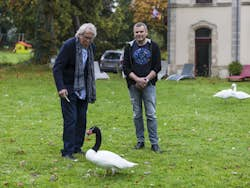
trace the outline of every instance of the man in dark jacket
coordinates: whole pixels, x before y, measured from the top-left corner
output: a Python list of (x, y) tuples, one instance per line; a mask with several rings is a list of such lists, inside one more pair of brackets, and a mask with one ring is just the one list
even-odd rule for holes
[(94, 46), (92, 43), (96, 35), (96, 27), (90, 23), (86, 23), (79, 28), (74, 37), (69, 39), (63, 44), (57, 57), (53, 69), (53, 74), (56, 85), (61, 101), (61, 106), (63, 118), (63, 138), (64, 146), (61, 152), (63, 157), (74, 161), (78, 160), (72, 155), (76, 153), (84, 154), (81, 148), (83, 145), (86, 128), (86, 116), (88, 105), (88, 103), (93, 103), (96, 99), (96, 94), (94, 70)]
[(127, 47), (125, 48), (124, 57), (123, 71), (126, 76), (127, 85), (129, 90), (131, 100), (133, 107), (133, 115), (136, 132), (137, 142), (135, 149), (139, 149), (144, 148), (144, 125), (142, 109), (142, 101), (144, 102), (145, 112), (147, 119), (147, 127), (149, 135), (149, 139), (151, 143), (151, 150), (158, 153), (160, 150), (158, 143), (157, 127), (156, 110), (156, 93), (155, 86), (157, 79), (157, 74), (161, 69), (161, 57), (159, 48), (157, 44), (151, 40), (147, 38), (148, 32), (147, 27), (143, 22), (139, 22), (134, 25), (133, 31), (135, 40), (131, 41)]

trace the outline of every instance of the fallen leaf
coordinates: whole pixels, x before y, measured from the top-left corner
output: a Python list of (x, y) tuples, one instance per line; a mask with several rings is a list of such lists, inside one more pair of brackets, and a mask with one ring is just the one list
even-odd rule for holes
[(24, 154), (25, 153), (23, 149), (22, 151), (21, 149), (17, 151), (16, 154)]
[(210, 143), (213, 139), (212, 138), (208, 138), (208, 140)]
[(26, 161), (24, 160), (23, 160), (19, 162), (19, 164), (22, 168), (23, 167), (26, 165)]
[(148, 175), (152, 173), (150, 171), (146, 171), (145, 173), (144, 171), (144, 175)]
[(50, 180), (51, 181), (57, 181), (58, 178), (56, 174), (52, 174), (54, 175), (51, 175)]
[(23, 187), (24, 185), (22, 182), (18, 182), (17, 185), (19, 187)]
[(8, 186), (9, 184), (9, 182), (4, 182), (3, 184), (4, 186)]
[(10, 143), (16, 142), (17, 141), (13, 138), (10, 138)]

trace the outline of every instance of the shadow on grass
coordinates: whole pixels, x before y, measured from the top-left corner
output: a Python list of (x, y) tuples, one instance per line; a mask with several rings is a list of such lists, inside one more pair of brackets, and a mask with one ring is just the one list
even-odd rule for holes
[(13, 65), (14, 64), (8, 63), (0, 63), (0, 69), (5, 67), (9, 67)]

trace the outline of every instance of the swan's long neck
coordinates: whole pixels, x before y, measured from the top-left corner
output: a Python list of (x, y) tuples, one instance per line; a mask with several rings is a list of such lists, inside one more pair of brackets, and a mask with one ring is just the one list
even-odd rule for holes
[(232, 89), (235, 93), (237, 91), (237, 87), (236, 84), (232, 84)]
[(96, 132), (95, 130), (96, 134), (96, 142), (94, 146), (91, 148), (97, 152), (99, 149), (101, 145), (101, 139), (102, 141), (101, 133), (100, 129), (96, 128)]

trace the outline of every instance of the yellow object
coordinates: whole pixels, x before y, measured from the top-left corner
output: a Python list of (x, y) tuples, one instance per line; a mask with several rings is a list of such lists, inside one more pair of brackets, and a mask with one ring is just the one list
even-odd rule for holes
[(22, 41), (20, 41), (16, 43), (15, 48), (13, 51), (16, 53), (30, 53), (32, 50), (32, 45)]

